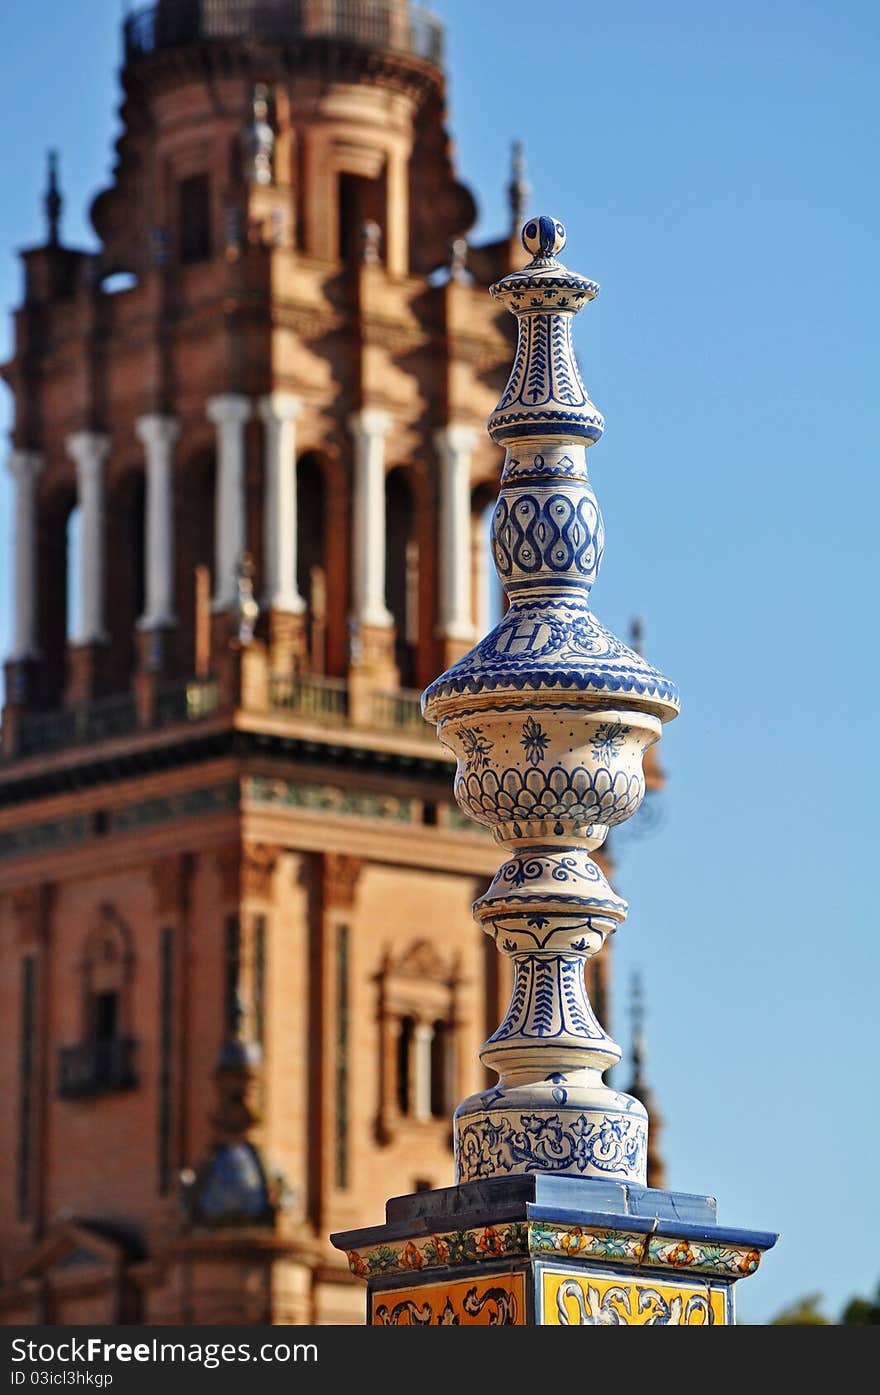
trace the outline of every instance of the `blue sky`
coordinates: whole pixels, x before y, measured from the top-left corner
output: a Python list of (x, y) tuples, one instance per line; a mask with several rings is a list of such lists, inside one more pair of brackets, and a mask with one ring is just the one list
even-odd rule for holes
[[(672, 1186), (717, 1195), (723, 1222), (782, 1231), (780, 1245), (738, 1290), (740, 1319), (762, 1322), (802, 1293), (824, 1293), (830, 1314), (880, 1280), (880, 1232), (875, 1201), (880, 1119), (877, 1103), (878, 942), (874, 887), (878, 761), (873, 725), (878, 681), (875, 565), (878, 506), (878, 182), (876, 172), (880, 8), (871, 0), (749, 0), (713, 6), (702, 0), (559, 0), (550, 10), (515, 0), (436, 0), (449, 29), (450, 117), (461, 172), (480, 199), (478, 234), (494, 235), (505, 225), (509, 140), (525, 139), (535, 212), (551, 212), (569, 225), (566, 262), (603, 283), (602, 295), (578, 317), (576, 339), (586, 380), (608, 426), (591, 459), (609, 540), (593, 603), (602, 620), (624, 633), (633, 612), (645, 616), (647, 655), (681, 685), (684, 707), (660, 747), (669, 778), (660, 826), (651, 837), (622, 839), (616, 883), (632, 910), (614, 945), (615, 1031), (624, 1042), (627, 977), (638, 966), (646, 982), (650, 1074), (666, 1120), (664, 1143)], [(0, 188), (0, 302), (5, 312), (21, 294), (14, 249), (39, 239), (45, 150), (60, 146), (69, 240), (90, 241), (84, 210), (111, 167), (119, 45), (117, 0), (34, 0), (0, 15)], [(9, 648), (7, 569), (0, 590), (0, 642)], [(9, 489), (0, 485), (0, 539), (9, 544)], [(12, 343), (9, 318), (0, 321), (5, 357)]]

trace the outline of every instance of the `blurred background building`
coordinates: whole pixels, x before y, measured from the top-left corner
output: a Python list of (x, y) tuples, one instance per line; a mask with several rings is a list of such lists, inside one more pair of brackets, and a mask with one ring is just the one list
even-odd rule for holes
[[(5, 379), (15, 398), (15, 650), (7, 664), (0, 767), (0, 1090), (0, 1310), (3, 1322), (359, 1322), (364, 1298), (325, 1237), (375, 1219), (389, 1193), (444, 1185), (451, 1177), (450, 1114), (456, 1100), (482, 1085), (476, 1050), (506, 1008), (505, 965), (471, 919), (470, 904), (496, 870), (497, 851), (453, 805), (451, 761), (419, 714), (418, 691), (486, 631), (499, 604), (485, 529), (502, 462), (482, 427), (509, 374), (515, 324), (486, 294), (488, 284), (525, 260), (516, 235), (528, 198), (518, 151), (510, 175), (510, 231), (492, 243), (468, 244), (475, 200), (456, 176), (445, 121), (442, 26), (402, 0), (163, 0), (126, 19), (121, 133), (113, 181), (91, 207), (99, 252), (65, 247), (58, 165), (49, 161), (45, 243), (24, 252), (25, 290)], [(607, 1023), (609, 951), (591, 962), (593, 1004)], [(640, 1048), (634, 1092), (646, 1098)]]

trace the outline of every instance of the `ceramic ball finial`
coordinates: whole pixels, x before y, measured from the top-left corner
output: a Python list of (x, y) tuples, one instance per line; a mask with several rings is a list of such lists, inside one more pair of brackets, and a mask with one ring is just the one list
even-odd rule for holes
[(552, 258), (564, 248), (566, 241), (566, 232), (563, 223), (550, 216), (543, 215), (529, 220), (524, 224), (521, 235), (524, 248), (536, 259)]

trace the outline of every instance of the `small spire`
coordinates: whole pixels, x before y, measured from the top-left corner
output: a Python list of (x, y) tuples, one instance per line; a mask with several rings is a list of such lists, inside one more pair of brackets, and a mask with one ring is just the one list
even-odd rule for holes
[(381, 260), (381, 226), (374, 220), (366, 220), (361, 227), (361, 262), (368, 265), (378, 265)]
[(630, 646), (638, 655), (643, 655), (644, 625), (642, 618), (637, 615), (632, 618), (630, 628)]
[(246, 177), (249, 183), (265, 186), (271, 185), (273, 181), (273, 166), (275, 142), (275, 133), (270, 122), (269, 89), (266, 84), (258, 83), (252, 89), (250, 118), (245, 128), (243, 137), (245, 153)]
[(60, 221), (63, 208), (63, 198), (60, 192), (58, 179), (59, 163), (58, 153), (55, 149), (48, 151), (48, 164), (47, 187), (44, 202), (48, 226), (48, 244), (54, 247), (59, 245), (59, 235)]
[(634, 970), (631, 981), (632, 1063), (633, 1067), (632, 1083), (630, 1088), (640, 1099), (645, 1089), (645, 1083), (643, 1075), (644, 1061), (644, 1004), (641, 974)]
[(458, 237), (452, 241), (450, 248), (450, 279), (460, 283), (467, 283), (471, 280), (467, 267), (468, 245), (466, 237)]
[(260, 608), (254, 594), (254, 584), (255, 568), (253, 558), (249, 551), (245, 551), (240, 554), (236, 572), (237, 592), (236, 608), (238, 623), (238, 641), (244, 647), (253, 641), (255, 629), (260, 616)]
[(632, 1076), (626, 1091), (642, 1103), (648, 1111), (649, 1117), (647, 1170), (647, 1186), (654, 1188), (664, 1188), (666, 1184), (666, 1167), (660, 1151), (660, 1141), (663, 1125), (663, 1119), (656, 1105), (652, 1091), (645, 1077), (645, 1063), (646, 1053), (644, 1029), (645, 1011), (641, 974), (636, 970), (632, 975), (630, 1012), (632, 1027), (632, 1044), (631, 1048)]
[(512, 145), (511, 170), (511, 178), (508, 188), (508, 196), (511, 215), (511, 226), (513, 233), (517, 233), (526, 216), (526, 209), (531, 193), (531, 187), (525, 176), (524, 146), (522, 140), (515, 140)]

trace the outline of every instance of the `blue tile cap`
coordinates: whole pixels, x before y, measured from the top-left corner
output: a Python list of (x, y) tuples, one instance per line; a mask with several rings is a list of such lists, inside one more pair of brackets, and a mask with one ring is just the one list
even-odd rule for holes
[(337, 1233), (329, 1237), (336, 1248), (346, 1251), (420, 1235), (476, 1228), (522, 1220), (625, 1230), (645, 1234), (659, 1232), (666, 1238), (745, 1246), (763, 1251), (773, 1248), (779, 1236), (775, 1232), (721, 1226), (717, 1223), (714, 1197), (586, 1179), (532, 1175), (489, 1180), (391, 1198), (386, 1205), (386, 1224)]

